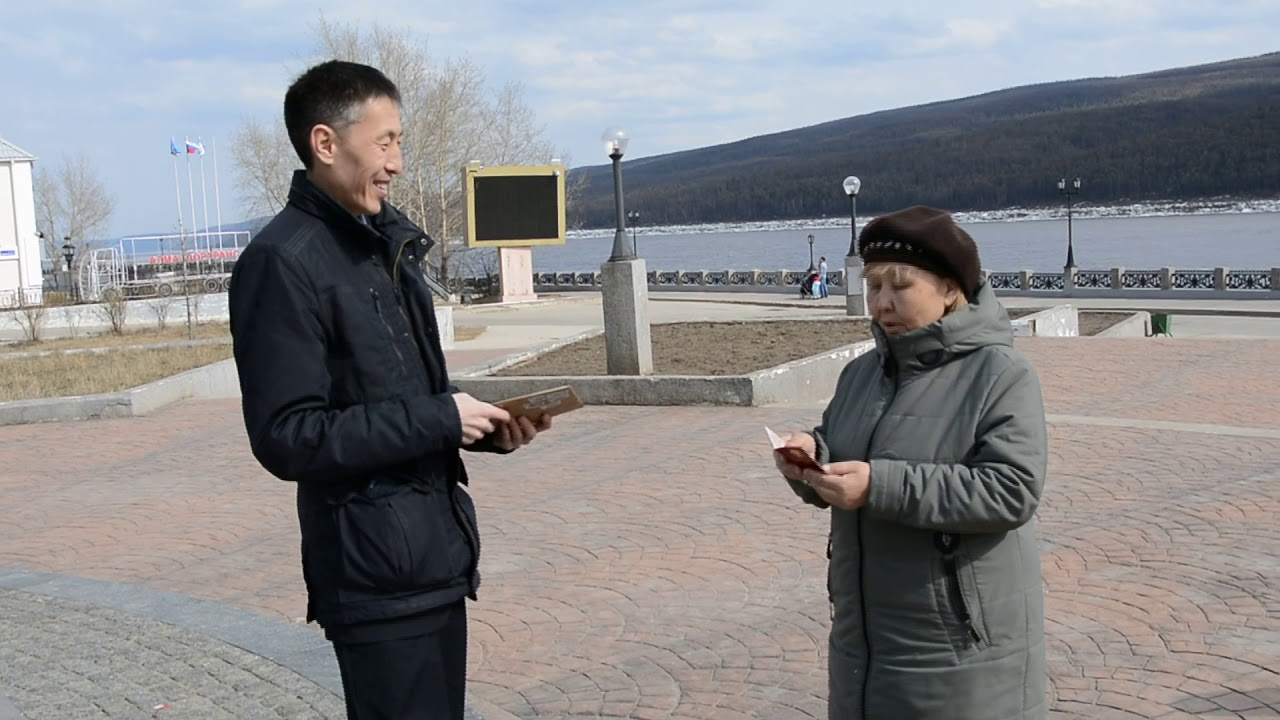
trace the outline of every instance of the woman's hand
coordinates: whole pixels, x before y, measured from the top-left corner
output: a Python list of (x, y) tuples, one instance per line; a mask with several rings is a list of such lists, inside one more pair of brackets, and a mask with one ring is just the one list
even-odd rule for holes
[(869, 498), (871, 467), (868, 463), (859, 460), (827, 464), (824, 473), (806, 469), (798, 479), (812, 487), (822, 499), (832, 506), (847, 510), (852, 510), (865, 506)]
[[(816, 442), (813, 436), (805, 431), (797, 433), (780, 435), (784, 442), (784, 447), (798, 447), (811, 457), (816, 456)], [(775, 452), (774, 457), (776, 466), (783, 476), (788, 479), (799, 482), (803, 482), (804, 469), (797, 465), (788, 461), (785, 457)]]

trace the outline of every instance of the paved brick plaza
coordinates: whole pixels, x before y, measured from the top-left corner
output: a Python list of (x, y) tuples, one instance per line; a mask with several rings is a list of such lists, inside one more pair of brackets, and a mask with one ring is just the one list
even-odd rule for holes
[[(470, 457), (485, 546), (481, 598), (472, 608), (472, 689), (476, 697), (520, 717), (825, 718), (825, 514), (800, 505), (773, 471), (762, 426), (810, 425), (819, 408), (591, 408), (563, 418), (554, 431), (513, 457)], [(1022, 346), (1038, 364), (1053, 419), (1051, 481), (1039, 517), (1048, 589), (1048, 625), (1055, 718), (1280, 717), (1280, 360), (1280, 341), (1029, 339)], [(304, 609), (291, 486), (269, 478), (248, 454), (236, 402), (186, 402), (141, 419), (0, 428), (0, 508), (0, 566), (109, 580), (176, 592), (295, 621)]]

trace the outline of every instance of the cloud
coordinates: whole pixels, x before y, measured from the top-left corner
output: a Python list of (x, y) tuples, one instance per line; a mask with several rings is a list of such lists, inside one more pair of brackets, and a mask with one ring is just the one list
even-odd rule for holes
[[(245, 117), (269, 120), (278, 114), (285, 86), (313, 55), (312, 27), (321, 12), (332, 22), (368, 25), (371, 20), (418, 34), (433, 59), (467, 57), (484, 69), (492, 87), (520, 80), (549, 140), (580, 164), (605, 163), (598, 137), (605, 126), (620, 124), (632, 133), (632, 158), (741, 139), (885, 109), (958, 97), (1029, 83), (1148, 71), (1275, 51), (1280, 8), (1274, 0), (1239, 0), (1208, 4), (1190, 0), (979, 0), (965, 4), (928, 0), (907, 4), (862, 4), (824, 0), (658, 0), (621, 6), (578, 0), (483, 0), (427, 6), (413, 0), (384, 0), (375, 10), (337, 0), (317, 0), (309, 17), (285, 0), (231, 0), (215, 12), (200, 12), (159, 0), (112, 0), (86, 5), (79, 0), (0, 3), (0, 58), (6, 102), (0, 105), (0, 135), (49, 161), (83, 149), (111, 180), (120, 200), (114, 231), (162, 230), (173, 222), (172, 173), (165, 150), (169, 135), (218, 136), (221, 149)], [(224, 153), (222, 196), (227, 216), (238, 192)]]
[(988, 20), (972, 18), (956, 18), (945, 21), (944, 32), (936, 36), (922, 38), (915, 43), (916, 52), (936, 52), (940, 50), (956, 48), (961, 49), (985, 49), (994, 45), (1014, 27), (1011, 20)]

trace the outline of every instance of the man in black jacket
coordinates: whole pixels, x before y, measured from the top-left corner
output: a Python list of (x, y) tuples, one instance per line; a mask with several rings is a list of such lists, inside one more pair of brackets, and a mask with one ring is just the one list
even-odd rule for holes
[(308, 621), (318, 621), (336, 648), (350, 718), (463, 718), (466, 654), (465, 597), (476, 598), (480, 540), (460, 449), (511, 452), (550, 427), (549, 417), (536, 425), (458, 391), (449, 382), (430, 293), (418, 264), (433, 241), (386, 201), (389, 184), (402, 168), (399, 92), (376, 68), (333, 60), (308, 69), (286, 92), (283, 114), (290, 139), (305, 168), (295, 173), (286, 206), (252, 241), (234, 267), (230, 292), (231, 323), (247, 433), (255, 456), (272, 475), (296, 483), (303, 573), (308, 593)]

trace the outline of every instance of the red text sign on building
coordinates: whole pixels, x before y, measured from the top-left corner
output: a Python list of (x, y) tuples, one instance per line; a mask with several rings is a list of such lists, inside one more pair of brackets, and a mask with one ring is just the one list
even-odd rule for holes
[[(241, 252), (241, 249), (222, 249), (218, 250), (210, 250), (190, 251), (186, 253), (186, 261), (191, 262), (209, 260), (236, 260)], [(168, 254), (164, 255), (153, 255), (149, 257), (148, 264), (174, 264), (183, 262), (183, 256), (179, 254)]]

